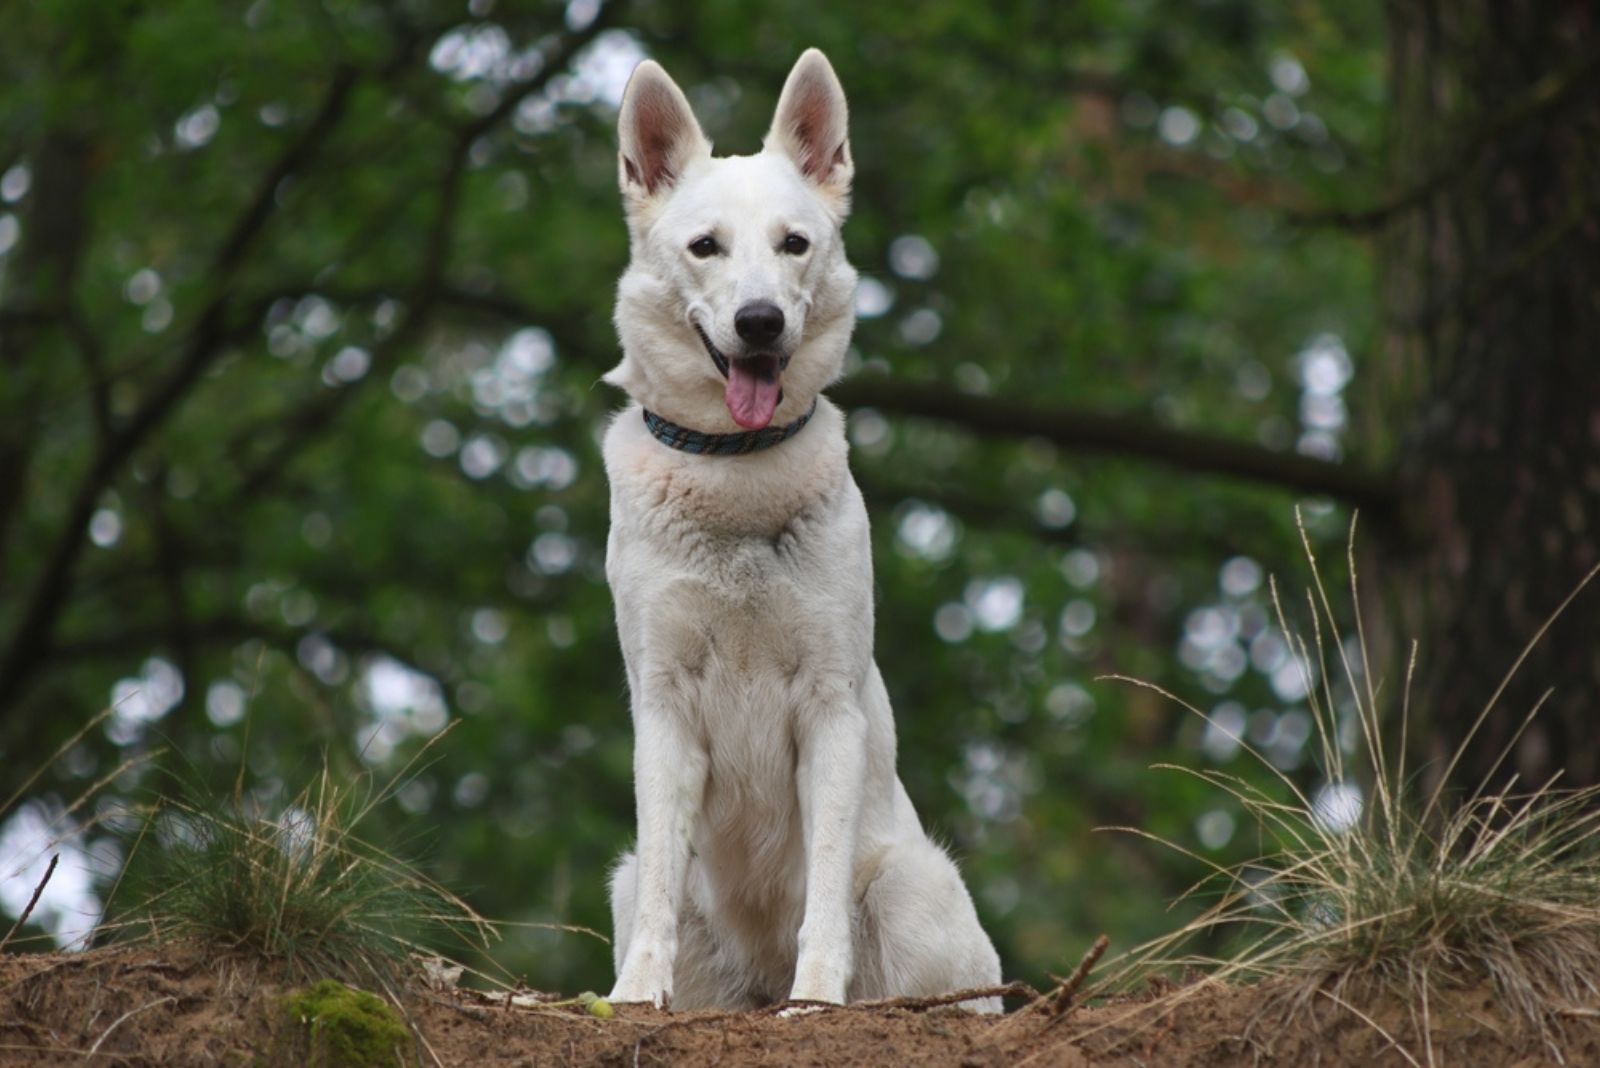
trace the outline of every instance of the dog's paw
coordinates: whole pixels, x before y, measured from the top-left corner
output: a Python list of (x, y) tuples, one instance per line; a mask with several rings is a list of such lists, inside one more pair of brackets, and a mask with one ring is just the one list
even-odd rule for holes
[(835, 1006), (834, 1002), (812, 1001), (792, 1001), (776, 1014), (780, 1018), (792, 1018), (814, 1014)]
[(660, 1009), (670, 1008), (676, 946), (638, 938), (630, 948), (608, 1000), (614, 1003), (649, 1003)]
[(606, 999), (614, 1004), (639, 1004), (648, 1003), (659, 1009), (671, 1009), (671, 989), (663, 984), (636, 983), (619, 980)]
[(670, 973), (661, 973), (654, 969), (625, 970), (606, 999), (613, 1003), (648, 1003), (659, 1009), (671, 1008), (671, 990)]
[(790, 1003), (844, 1004), (849, 976), (848, 956), (802, 953), (788, 999)]

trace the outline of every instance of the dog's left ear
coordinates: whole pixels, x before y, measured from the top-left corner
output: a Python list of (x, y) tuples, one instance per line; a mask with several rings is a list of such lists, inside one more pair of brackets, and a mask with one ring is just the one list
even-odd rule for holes
[(788, 155), (804, 177), (836, 201), (841, 219), (847, 211), (853, 167), (848, 141), (848, 119), (845, 93), (830, 63), (822, 52), (812, 47), (801, 55), (788, 77), (779, 100), (771, 128), (765, 140), (765, 148)]

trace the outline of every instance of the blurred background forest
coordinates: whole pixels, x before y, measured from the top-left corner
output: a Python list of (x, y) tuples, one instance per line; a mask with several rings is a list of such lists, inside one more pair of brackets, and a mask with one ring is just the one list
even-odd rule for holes
[[(280, 806), (323, 767), (384, 782), (451, 723), (368, 830), (494, 919), (608, 928), (604, 874), (632, 834), (629, 715), (603, 571), (607, 495), (596, 436), (621, 399), (596, 380), (619, 357), (609, 311), (627, 249), (615, 181), (615, 107), (633, 64), (653, 56), (685, 87), (720, 153), (755, 151), (785, 73), (804, 46), (825, 49), (850, 95), (857, 205), (845, 238), (863, 276), (849, 377), (837, 387), (874, 524), (879, 659), (898, 713), (901, 776), (931, 827), (958, 854), (1011, 975), (1042, 983), (1104, 930), (1121, 949), (1175, 925), (1170, 899), (1206, 872), (1202, 862), (1096, 826), (1137, 825), (1221, 864), (1251, 857), (1258, 839), (1226, 797), (1152, 763), (1171, 761), (1267, 779), (1240, 739), (1304, 783), (1333, 821), (1355, 818), (1360, 791), (1328, 791), (1313, 763), (1305, 677), (1272, 620), (1267, 574), (1297, 597), (1306, 577), (1293, 518), (1297, 503), (1336, 583), (1352, 509), (1361, 509), (1364, 605), (1384, 692), (1398, 708), (1409, 639), (1420, 642), (1408, 746), (1432, 770), (1459, 744), (1523, 643), (1593, 563), (1600, 516), (1600, 36), (1589, 4), (1180, 0), (1016, 4), (469, 0), (25, 0), (0, 13), (0, 798), (0, 907), (17, 916), (54, 852), (63, 857), (29, 929), (67, 943), (92, 928), (124, 858), (118, 806), (149, 803), (170, 770)], [(1596, 595), (1564, 616), (1466, 749), (1465, 774), (1595, 781)], [(494, 958), (538, 988), (606, 988), (609, 951), (592, 937), (512, 925)], [(1111, 671), (1157, 682), (1206, 709), (1210, 725), (1147, 692), (1095, 679)], [(71, 799), (130, 759), (159, 749), (75, 811)], [(45, 768), (62, 741), (110, 703), (114, 715)], [(1555, 692), (1503, 764), (1494, 763), (1545, 688)]]

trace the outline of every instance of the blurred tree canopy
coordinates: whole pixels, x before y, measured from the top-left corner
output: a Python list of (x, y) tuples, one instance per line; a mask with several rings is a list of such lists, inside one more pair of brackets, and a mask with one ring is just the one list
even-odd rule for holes
[[(117, 711), (32, 784), (0, 833), (0, 904), (19, 912), (41, 828), (78, 829), (76, 898), (36, 918), (61, 937), (84, 928), (122, 858), (88, 810), (62, 817), (61, 804), (129, 758), (162, 746), (187, 775), (280, 802), (323, 763), (385, 782), (448, 724), (456, 728), (403, 778), (386, 833), (492, 918), (608, 928), (603, 875), (632, 830), (629, 715), (603, 574), (606, 492), (595, 440), (618, 398), (596, 380), (618, 357), (609, 308), (627, 249), (615, 187), (614, 108), (632, 64), (652, 55), (685, 87), (719, 152), (755, 150), (787, 68), (806, 45), (826, 50), (850, 94), (857, 185), (846, 237), (863, 280), (849, 377), (832, 394), (850, 408), (854, 464), (875, 518), (879, 659), (898, 712), (902, 777), (929, 823), (961, 859), (1011, 974), (1040, 981), (1105, 930), (1123, 946), (1172, 926), (1165, 903), (1203, 872), (1192, 860), (1093, 827), (1134, 824), (1223, 862), (1252, 854), (1230, 803), (1152, 762), (1249, 766), (1241, 738), (1315, 789), (1305, 677), (1273, 622), (1265, 574), (1301, 586), (1295, 502), (1337, 581), (1351, 507), (1362, 509), (1373, 638), (1388, 694), (1400, 690), (1406, 639), (1422, 641), (1415, 745), (1436, 764), (1458, 744), (1522, 644), (1594, 561), (1600, 494), (1597, 30), (1584, 5), (1206, 2), (868, 4), (310, 0), (28, 0), (0, 18), (0, 790), (9, 795), (100, 707)], [(1593, 597), (1558, 627), (1482, 732), (1467, 769), (1486, 774), (1546, 685), (1559, 695), (1507, 768), (1540, 778), (1568, 758), (1592, 782)], [(582, 935), (512, 925), (498, 965), (545, 987), (605, 986), (607, 948)], [(1206, 708), (1209, 725), (1143, 691), (1094, 680), (1111, 671), (1155, 681)], [(147, 796), (156, 779), (135, 768), (101, 800)]]

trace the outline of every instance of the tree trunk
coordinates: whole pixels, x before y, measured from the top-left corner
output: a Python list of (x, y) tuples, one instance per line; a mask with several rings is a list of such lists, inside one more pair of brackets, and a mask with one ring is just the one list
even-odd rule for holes
[[(1475, 735), (1473, 725), (1528, 641), (1596, 563), (1600, 531), (1600, 32), (1591, 0), (1480, 0), (1468, 4), (1390, 2), (1389, 10), (1395, 115), (1393, 224), (1381, 247), (1389, 332), (1374, 410), (1395, 417), (1411, 547), (1392, 554), (1386, 576), (1400, 596), (1388, 630), (1420, 644), (1411, 726), (1432, 787), (1459, 747), (1463, 756), (1449, 786), (1469, 790), (1486, 781), (1532, 789), (1563, 768), (1562, 786), (1600, 783), (1600, 581), (1579, 596), (1532, 651)], [(1517, 730), (1548, 690), (1549, 700), (1519, 739)]]

